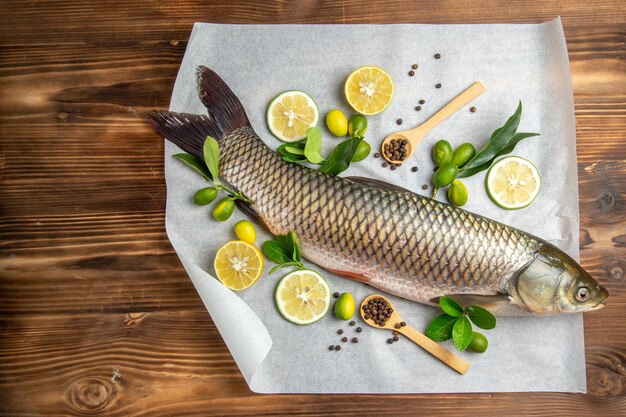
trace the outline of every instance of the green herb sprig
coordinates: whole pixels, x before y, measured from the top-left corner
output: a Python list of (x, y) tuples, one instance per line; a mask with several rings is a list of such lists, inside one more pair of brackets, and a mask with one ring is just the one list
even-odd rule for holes
[(265, 241), (262, 246), (263, 252), (268, 259), (278, 264), (269, 271), (269, 275), (276, 270), (281, 268), (294, 266), (298, 269), (306, 269), (302, 262), (301, 254), (298, 244), (298, 239), (296, 234), (293, 230), (284, 235), (276, 235), (273, 240)]
[(222, 199), (216, 206), (217, 211), (219, 206), (219, 214), (214, 210), (213, 214), (216, 219), (223, 221), (229, 218), (234, 208), (234, 201), (239, 200), (248, 203), (253, 204), (254, 202), (242, 193), (232, 189), (219, 180), (218, 162), (219, 154), (219, 148), (217, 140), (208, 135), (203, 146), (203, 152), (204, 160), (193, 155), (185, 153), (176, 154), (172, 156), (181, 161), (204, 177), (207, 181), (212, 182), (214, 188), (217, 192), (213, 191), (207, 199), (207, 188), (200, 190), (196, 193), (205, 192), (203, 199), (194, 198), (197, 204), (205, 205), (211, 203), (217, 196), (220, 190), (224, 192), (229, 196)]
[(311, 126), (306, 133), (306, 140), (299, 142), (282, 144), (277, 149), (283, 160), (292, 163), (310, 162), (314, 164), (320, 165), (319, 171), (335, 176), (344, 171), (348, 168), (355, 154), (359, 145), (363, 139), (363, 133), (364, 129), (359, 129), (349, 138), (343, 141), (336, 146), (331, 153), (327, 160), (321, 155), (322, 145), (322, 134), (321, 130)]
[(520, 101), (515, 112), (506, 122), (503, 126), (495, 130), (487, 142), (459, 171), (457, 178), (465, 178), (476, 174), (489, 168), (494, 161), (500, 156), (511, 153), (519, 142), (523, 139), (540, 135), (536, 133), (516, 132), (520, 122), (522, 113), (522, 102)]
[(496, 318), (488, 310), (476, 305), (471, 305), (465, 308), (456, 301), (448, 297), (440, 297), (439, 304), (444, 313), (432, 320), (427, 329), (427, 335), (432, 339), (440, 342), (448, 340), (452, 338), (456, 347), (460, 351), (464, 351), (469, 345), (472, 338), (472, 322), (479, 328), (488, 330), (496, 327)]

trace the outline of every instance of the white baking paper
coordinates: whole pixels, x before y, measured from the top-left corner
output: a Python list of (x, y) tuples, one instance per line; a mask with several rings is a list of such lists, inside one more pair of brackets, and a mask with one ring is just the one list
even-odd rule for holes
[[(429, 154), (433, 143), (444, 137), (455, 146), (468, 140), (478, 147), (513, 113), (520, 99), (524, 105), (520, 130), (542, 133), (520, 143), (514, 153), (535, 162), (543, 178), (542, 190), (531, 207), (513, 212), (499, 209), (488, 199), (484, 187), (484, 172), (465, 181), (471, 196), (466, 208), (545, 238), (578, 258), (578, 199), (573, 98), (566, 45), (560, 19), (543, 24), (531, 25), (285, 25), (278, 26), (195, 24), (173, 91), (170, 110), (203, 114), (205, 110), (197, 97), (195, 67), (205, 65), (217, 72), (239, 97), (257, 134), (273, 149), (280, 144), (268, 131), (265, 121), (266, 105), (280, 92), (292, 89), (307, 91), (316, 101), (322, 117), (334, 107), (352, 113), (343, 96), (343, 82), (351, 71), (365, 64), (384, 67), (395, 80), (396, 91), (392, 104), (382, 114), (369, 118), (368, 139), (376, 149), (384, 137), (398, 129), (396, 119), (403, 118), (402, 129), (416, 126), (478, 79), (487, 91), (470, 104), (478, 109), (472, 114), (467, 105), (431, 132), (411, 160), (395, 172), (381, 168), (381, 159), (370, 158), (352, 166), (343, 175), (362, 175), (395, 183), (419, 193), (423, 184), (430, 184), (433, 165)], [(201, 177), (170, 156), (181, 151), (167, 141), (165, 149), (165, 170), (167, 185), (167, 234), (252, 391), (266, 393), (401, 393), (547, 391), (581, 392), (586, 389), (582, 316), (499, 318), (497, 328), (487, 333), (490, 343), (486, 354), (459, 353), (473, 365), (465, 376), (459, 375), (406, 339), (392, 345), (385, 343), (390, 333), (363, 326), (363, 334), (330, 315), (310, 326), (296, 326), (284, 320), (275, 308), (273, 297), (281, 272), (263, 276), (252, 288), (235, 294), (212, 277), (212, 260), (218, 247), (234, 238), (232, 225), (245, 216), (238, 212), (225, 224), (210, 219), (210, 208), (194, 206), (191, 197), (196, 190), (207, 185)], [(391, 297), (405, 320), (422, 331), (438, 311), (433, 308)], [(335, 292), (351, 291), (357, 302), (377, 290), (321, 271)], [(337, 330), (343, 328), (348, 338), (359, 336), (359, 344), (341, 343)], [(339, 142), (324, 129), (324, 153)], [(257, 244), (271, 237), (259, 229)], [(407, 76), (413, 63), (420, 65), (414, 77)], [(330, 344), (342, 344), (341, 352), (329, 352)], [(420, 112), (413, 110), (421, 98), (426, 101)], [(444, 344), (454, 350), (451, 341)], [(419, 166), (417, 174), (410, 167)]]

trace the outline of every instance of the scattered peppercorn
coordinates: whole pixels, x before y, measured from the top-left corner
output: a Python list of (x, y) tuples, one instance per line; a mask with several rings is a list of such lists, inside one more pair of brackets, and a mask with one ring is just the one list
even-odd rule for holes
[(374, 158), (379, 158), (380, 157), (380, 153), (376, 152), (378, 153), (375, 153), (374, 156), (373, 154)]
[(393, 333), (394, 336), (398, 335), (400, 333), (398, 331), (394, 330)]
[(335, 351), (337, 351), (341, 350), (341, 346), (340, 345), (336, 345), (335, 347)]
[(421, 105), (420, 107), (419, 105), (415, 107), (416, 112), (417, 111), (421, 111)]
[(341, 335), (342, 334), (345, 332), (341, 329), (340, 329), (336, 332)]
[(403, 123), (403, 120), (401, 119), (397, 119), (396, 122), (399, 126), (400, 125)]
[(350, 321), (349, 324), (351, 326), (353, 326), (357, 323), (354, 321)]
[(386, 163), (385, 161), (382, 165), (382, 167), (386, 168), (388, 165), (387, 161)]
[(362, 328), (361, 327), (357, 327), (356, 330), (357, 334), (358, 333), (362, 332)]
[(411, 170), (412, 172), (416, 172), (418, 171), (418, 167), (416, 166), (412, 167)]
[(358, 338), (356, 337), (354, 337), (351, 339), (352, 343), (358, 343)]
[(415, 75), (415, 72), (412, 70), (408, 72), (408, 75), (412, 77), (413, 76)]
[(405, 323), (404, 321), (400, 323), (401, 327), (405, 327), (406, 325), (406, 321)]
[(334, 298), (339, 298), (340, 295), (339, 292), (335, 292), (333, 295)]
[(428, 189), (428, 185), (427, 184), (423, 184), (421, 188), (424, 190)]
[(393, 164), (392, 164), (390, 168), (392, 171), (397, 169), (397, 166)]
[(425, 100), (424, 99), (420, 99), (419, 102), (419, 104), (425, 104)]
[(433, 172), (435, 172), (439, 169), (438, 168), (436, 165), (433, 169)]
[(347, 337), (343, 337), (341, 340), (343, 341), (341, 342), (347, 342), (348, 340), (348, 338)]
[(441, 88), (442, 84), (440, 83), (438, 83), (434, 86), (438, 89)]
[(330, 351), (332, 351), (336, 348), (335, 347), (334, 345), (330, 345), (329, 348)]
[(394, 342), (395, 341), (398, 341), (399, 339), (399, 335), (398, 337), (397, 335), (393, 337)]
[(418, 66), (417, 64), (413, 64), (411, 68), (415, 70), (416, 68), (417, 70)]
[(439, 59), (441, 58), (441, 54), (439, 53), (437, 53), (434, 55), (435, 59)]
[(392, 338), (388, 338), (390, 339), (387, 339), (387, 343), (390, 344), (392, 344), (394, 342)]
[(477, 109), (476, 108), (476, 107), (471, 107), (470, 110), (470, 112), (474, 113), (474, 111), (475, 113)]

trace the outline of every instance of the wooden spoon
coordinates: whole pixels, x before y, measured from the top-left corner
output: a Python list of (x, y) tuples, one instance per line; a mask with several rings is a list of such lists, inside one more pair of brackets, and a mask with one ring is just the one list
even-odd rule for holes
[[(415, 128), (408, 130), (393, 133), (385, 138), (381, 147), (381, 153), (386, 160), (391, 163), (398, 164), (404, 162), (409, 159), (417, 148), (419, 144), (428, 133), (441, 122), (484, 92), (484, 87), (479, 81), (475, 83), (451, 101), (445, 106), (423, 123)], [(405, 159), (401, 160), (393, 160), (384, 152), (385, 144), (390, 144), (392, 139), (405, 139), (409, 142), (406, 147), (407, 151), (407, 155)]]
[[(456, 355), (407, 324), (407, 325), (396, 329), (394, 324), (404, 322), (390, 300), (383, 296), (375, 294), (364, 299), (360, 307), (360, 314), (364, 321), (369, 325), (376, 328), (396, 331), (410, 339), (425, 350), (433, 355), (450, 367), (461, 374), (465, 374), (468, 370), (470, 366), (469, 362)], [(375, 298), (381, 298), (385, 300), (393, 310), (392, 314), (383, 326), (378, 325), (371, 319), (365, 319), (365, 314), (363, 308), (370, 300)]]

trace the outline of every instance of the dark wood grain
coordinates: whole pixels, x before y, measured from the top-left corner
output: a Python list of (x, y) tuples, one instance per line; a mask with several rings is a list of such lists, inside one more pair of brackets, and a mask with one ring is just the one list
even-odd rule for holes
[[(0, 1), (0, 414), (5, 416), (74, 415), (148, 416), (153, 415), (405, 415), (420, 414), (502, 416), (521, 415), (626, 416), (626, 150), (626, 82), (625, 59), (626, 9), (624, 1), (419, 1), (232, 2), (76, 1)], [(588, 394), (518, 393), (368, 396), (364, 395), (257, 395), (250, 392), (167, 240), (164, 227), (163, 139), (145, 124), (145, 114), (149, 109), (166, 107), (193, 22), (199, 21), (233, 23), (538, 23), (561, 14), (569, 50), (575, 95), (581, 224), (580, 237), (582, 264), (612, 292), (609, 306), (585, 317)]]

